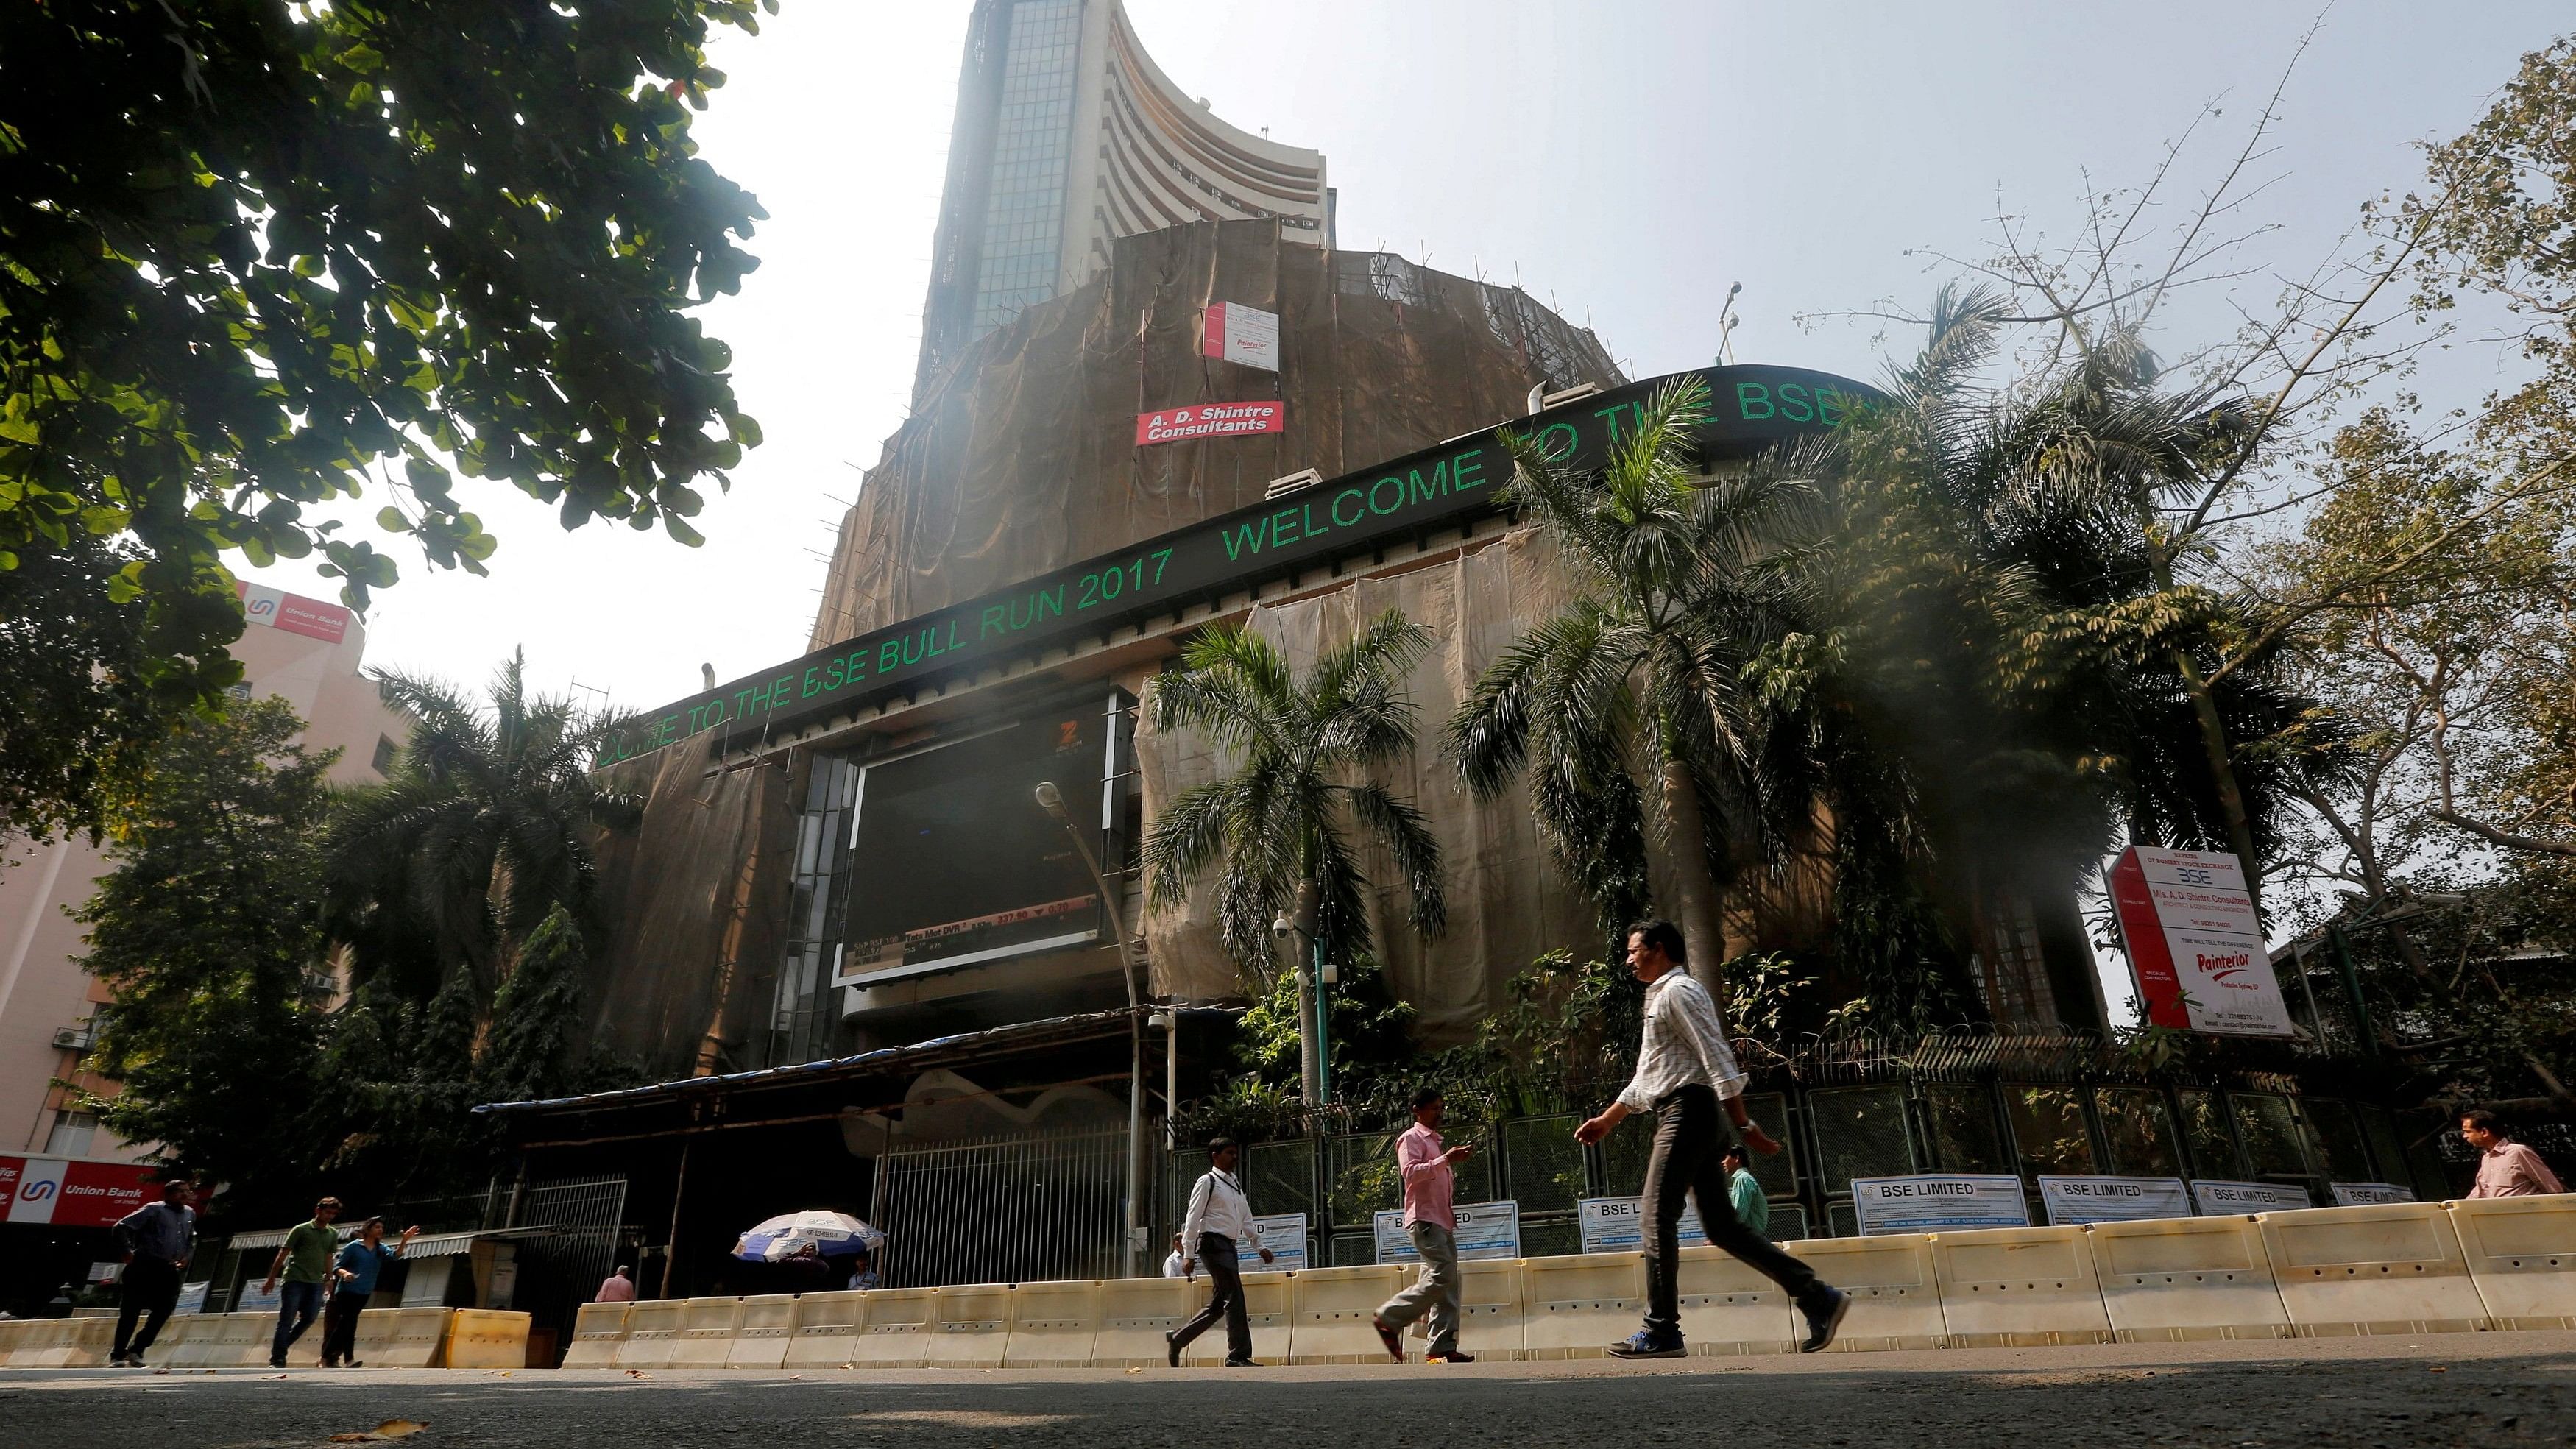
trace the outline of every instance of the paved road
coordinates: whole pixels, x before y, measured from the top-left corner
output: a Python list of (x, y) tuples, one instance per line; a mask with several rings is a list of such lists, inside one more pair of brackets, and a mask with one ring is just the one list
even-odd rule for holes
[(317, 1446), (393, 1417), (425, 1422), (408, 1449), (484, 1446), (922, 1446), (1179, 1446), (1226, 1449), (1527, 1444), (1887, 1446), (2355, 1446), (2477, 1445), (2482, 1449), (2576, 1445), (2576, 1331), (2246, 1344), (2135, 1345), (1618, 1364), (1607, 1361), (1163, 1371), (967, 1371), (786, 1375), (705, 1373), (300, 1371), (280, 1378), (254, 1372), (0, 1371), (0, 1442), (29, 1449), (239, 1449)]

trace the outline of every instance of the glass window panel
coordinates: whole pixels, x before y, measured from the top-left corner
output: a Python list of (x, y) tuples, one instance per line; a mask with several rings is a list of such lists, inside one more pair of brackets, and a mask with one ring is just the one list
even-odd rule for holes
[(2097, 1167), (2078, 1089), (2070, 1087), (2007, 1084), (2001, 1089), (2023, 1176), (2032, 1179), (2041, 1174), (2078, 1175), (2094, 1173)]
[(1314, 1145), (1309, 1140), (1254, 1144), (1245, 1149), (1243, 1164), (1244, 1185), (1248, 1201), (1258, 1216), (1306, 1211), (1312, 1223), (1314, 1211), (1313, 1190)]
[(1924, 1090), (1935, 1161), (1940, 1171), (1998, 1173), (2012, 1171), (2010, 1157), (1996, 1124), (1992, 1092), (1984, 1085), (1933, 1085)]
[(1851, 1178), (1903, 1175), (1915, 1170), (1905, 1122), (1903, 1093), (1896, 1087), (1866, 1087), (1812, 1093), (1809, 1102), (1827, 1193), (1849, 1194)]
[(1792, 1203), (1773, 1203), (1771, 1207), (1766, 1237), (1775, 1242), (1786, 1242), (1802, 1240), (1808, 1236), (1806, 1211), (1803, 1206)]
[(1849, 1199), (1836, 1199), (1829, 1204), (1830, 1235), (1836, 1237), (1857, 1237), (1858, 1233), (1856, 1210)]
[(2222, 1101), (2216, 1092), (2184, 1091), (2177, 1093), (2183, 1117), (2181, 1138), (2187, 1150), (2192, 1176), (2205, 1179), (2238, 1179), (2245, 1175), (2223, 1113)]
[(1332, 1240), (1330, 1264), (1336, 1267), (1367, 1266), (1375, 1263), (1374, 1235), (1336, 1235)]
[[(1517, 1202), (1523, 1215), (1540, 1212), (1574, 1211), (1588, 1184), (1583, 1150), (1572, 1134), (1580, 1119), (1572, 1116), (1518, 1119), (1505, 1123), (1502, 1132), (1503, 1154), (1507, 1163), (1508, 1197)], [(1470, 1163), (1490, 1152), (1489, 1146), (1470, 1156)]]
[(2234, 1111), (2238, 1136), (2248, 1158), (2250, 1169), (2257, 1176), (2308, 1176), (2312, 1171), (2302, 1147), (2296, 1119), (2287, 1097), (2266, 1093), (2232, 1092), (2227, 1095)]
[(2309, 1144), (2326, 1176), (2335, 1181), (2371, 1181), (2371, 1160), (2351, 1104), (2342, 1100), (2303, 1098), (2297, 1104), (2310, 1129)]
[(2183, 1175), (2169, 1115), (2161, 1094), (2151, 1089), (2103, 1088), (2095, 1091), (2095, 1102), (2111, 1152), (2110, 1171), (2117, 1175), (2170, 1177)]

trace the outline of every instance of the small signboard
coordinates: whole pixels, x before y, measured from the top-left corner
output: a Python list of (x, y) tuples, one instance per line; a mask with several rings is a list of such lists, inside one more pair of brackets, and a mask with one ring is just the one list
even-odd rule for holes
[(1275, 1260), (1268, 1264), (1258, 1263), (1257, 1251), (1250, 1260), (1242, 1264), (1247, 1270), (1276, 1271), (1302, 1271), (1309, 1266), (1307, 1214), (1300, 1212), (1255, 1217), (1252, 1221), (1259, 1246), (1271, 1249)]
[(2416, 1194), (2410, 1189), (2393, 1184), (2332, 1182), (2330, 1187), (2336, 1206), (2343, 1206), (2412, 1203), (2418, 1200)]
[(2187, 1184), (2180, 1178), (2108, 1176), (2041, 1176), (2036, 1180), (2048, 1222), (2052, 1226), (2184, 1217), (2194, 1216)]
[(1136, 414), (1135, 443), (1138, 447), (1185, 440), (1280, 433), (1284, 430), (1284, 402), (1276, 400), (1191, 404)]
[(2028, 1210), (2019, 1177), (2005, 1174), (1957, 1174), (1853, 1179), (1854, 1204), (1860, 1234), (1864, 1236), (1979, 1228), (2029, 1226)]
[(2310, 1208), (2313, 1204), (2306, 1188), (2294, 1184), (2195, 1180), (2190, 1185), (2195, 1204), (2202, 1215), (2245, 1214)]
[(2219, 1034), (2288, 1037), (2292, 1029), (2239, 860), (2232, 854), (2132, 846), (2121, 853), (2108, 874), (2120, 937), (2149, 1022), (2159, 1026)]
[(211, 1284), (210, 1280), (201, 1280), (196, 1282), (183, 1284), (176, 1298), (173, 1312), (177, 1314), (191, 1314), (204, 1312)]
[[(1641, 1197), (1583, 1199), (1578, 1203), (1583, 1253), (1642, 1251), (1645, 1224)], [(1686, 1205), (1677, 1225), (1678, 1242), (1681, 1247), (1706, 1246), (1707, 1240), (1695, 1207)]]
[(1279, 316), (1238, 303), (1210, 303), (1204, 314), (1203, 356), (1275, 372), (1280, 371), (1278, 346)]
[[(1514, 1260), (1521, 1256), (1518, 1212), (1516, 1200), (1456, 1206), (1458, 1251), (1461, 1260)], [(1376, 1261), (1380, 1264), (1412, 1264), (1420, 1261), (1399, 1210), (1382, 1210), (1373, 1215)]]

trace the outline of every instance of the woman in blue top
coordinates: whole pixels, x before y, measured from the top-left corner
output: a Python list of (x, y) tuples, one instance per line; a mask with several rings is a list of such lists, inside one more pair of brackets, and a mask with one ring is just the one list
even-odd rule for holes
[(362, 1367), (355, 1355), (355, 1338), (359, 1315), (363, 1311), (385, 1265), (398, 1257), (420, 1231), (417, 1225), (408, 1227), (390, 1250), (382, 1242), (386, 1227), (381, 1217), (369, 1217), (362, 1226), (359, 1236), (340, 1248), (331, 1277), (332, 1295), (325, 1312), (322, 1358), (323, 1367)]

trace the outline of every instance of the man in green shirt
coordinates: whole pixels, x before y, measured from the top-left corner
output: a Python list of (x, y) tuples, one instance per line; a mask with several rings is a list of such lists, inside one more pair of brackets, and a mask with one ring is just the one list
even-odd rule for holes
[(340, 1238), (333, 1225), (343, 1206), (337, 1198), (327, 1196), (318, 1201), (313, 1219), (290, 1230), (274, 1259), (261, 1292), (279, 1292), (279, 1316), (269, 1360), (271, 1368), (285, 1368), (285, 1354), (321, 1312), (325, 1282), (330, 1278)]
[(1748, 1170), (1746, 1150), (1739, 1142), (1725, 1148), (1722, 1159), (1728, 1174), (1731, 1201), (1737, 1217), (1754, 1232), (1767, 1237), (1768, 1223), (1768, 1207), (1767, 1194), (1753, 1174)]

